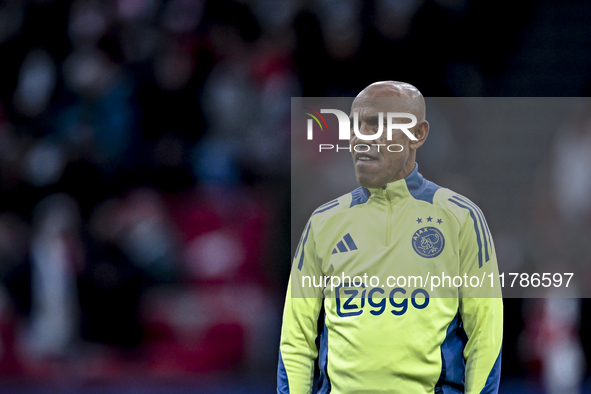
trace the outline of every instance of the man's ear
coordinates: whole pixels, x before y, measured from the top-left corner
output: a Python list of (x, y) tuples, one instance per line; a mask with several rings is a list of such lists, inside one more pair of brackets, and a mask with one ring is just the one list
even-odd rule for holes
[(410, 140), (410, 149), (416, 150), (417, 149), (422, 146), (425, 141), (426, 140), (429, 133), (429, 125), (428, 121), (424, 120), (420, 122), (420, 124), (414, 129), (414, 134), (417, 139), (417, 141)]

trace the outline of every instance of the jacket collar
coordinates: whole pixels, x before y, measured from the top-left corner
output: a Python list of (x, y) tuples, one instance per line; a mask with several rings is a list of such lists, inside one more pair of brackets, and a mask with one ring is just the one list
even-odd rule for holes
[(402, 197), (408, 196), (409, 192), (415, 198), (424, 191), (428, 184), (428, 183), (418, 171), (418, 164), (415, 162), (415, 167), (407, 177), (387, 184), (379, 188), (363, 188), (373, 195), (377, 196)]

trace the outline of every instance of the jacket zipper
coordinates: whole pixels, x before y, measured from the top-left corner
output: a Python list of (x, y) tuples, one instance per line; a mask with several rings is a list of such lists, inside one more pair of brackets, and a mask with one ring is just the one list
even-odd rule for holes
[(392, 205), (390, 197), (386, 189), (384, 191), (387, 199), (388, 211), (386, 226), (386, 238), (385, 242), (386, 246), (390, 246), (391, 236), (391, 223), (392, 209)]

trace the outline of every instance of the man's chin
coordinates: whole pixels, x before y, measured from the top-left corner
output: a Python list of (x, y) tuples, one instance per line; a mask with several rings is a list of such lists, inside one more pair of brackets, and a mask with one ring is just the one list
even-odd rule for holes
[(357, 175), (356, 178), (357, 182), (361, 187), (368, 188), (377, 188), (382, 187), (384, 183), (382, 183), (379, 181), (370, 177), (361, 175), (361, 176)]

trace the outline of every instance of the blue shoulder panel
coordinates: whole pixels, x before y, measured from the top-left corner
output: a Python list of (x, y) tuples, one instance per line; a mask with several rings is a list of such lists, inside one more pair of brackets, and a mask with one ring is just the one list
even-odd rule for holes
[(418, 164), (415, 164), (415, 168), (413, 170), (405, 179), (408, 189), (412, 196), (416, 199), (424, 201), (433, 204), (433, 200), (435, 192), (440, 188), (440, 186), (432, 182), (425, 179), (418, 171)]
[(351, 192), (352, 198), (350, 208), (357, 205), (363, 204), (368, 201), (369, 197), (371, 194), (369, 190), (365, 188), (361, 187), (360, 187)]

